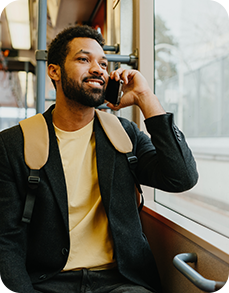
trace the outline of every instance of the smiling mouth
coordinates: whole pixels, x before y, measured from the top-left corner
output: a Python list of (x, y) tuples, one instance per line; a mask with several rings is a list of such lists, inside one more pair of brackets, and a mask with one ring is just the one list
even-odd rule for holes
[(87, 81), (87, 83), (98, 86), (102, 86), (103, 84), (97, 81)]
[(102, 78), (93, 77), (95, 78), (92, 77), (88, 78), (90, 77), (86, 78), (85, 77), (84, 82), (85, 82), (92, 85), (98, 86), (102, 86), (106, 83), (105, 82)]

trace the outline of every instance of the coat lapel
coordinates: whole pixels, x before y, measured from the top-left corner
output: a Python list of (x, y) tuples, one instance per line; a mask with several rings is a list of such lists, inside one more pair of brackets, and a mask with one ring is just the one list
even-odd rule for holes
[(56, 138), (55, 131), (52, 122), (52, 114), (51, 114), (54, 107), (49, 108), (47, 112), (44, 113), (44, 116), (48, 125), (50, 142), (49, 140), (49, 157), (44, 169), (48, 178), (54, 195), (61, 212), (65, 225), (68, 231), (68, 209), (67, 194), (65, 178), (60, 155), (59, 150), (58, 144)]

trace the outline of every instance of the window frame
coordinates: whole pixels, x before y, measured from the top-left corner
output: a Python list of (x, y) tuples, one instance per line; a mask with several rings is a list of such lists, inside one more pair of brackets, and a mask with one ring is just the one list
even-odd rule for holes
[[(154, 201), (154, 189), (142, 186), (146, 200), (145, 203), (145, 211), (166, 224), (167, 225), (189, 238), (223, 260), (229, 262), (229, 238), (218, 233), (202, 225), (197, 223), (193, 220), (191, 220), (180, 214)], [(154, 1), (142, 0), (136, 0), (136, 8), (139, 12), (138, 19), (138, 24), (139, 30), (137, 33), (138, 37), (139, 59), (139, 69), (146, 78), (150, 87), (154, 92), (154, 51), (155, 53), (154, 44)], [(143, 115), (139, 111), (138, 116), (138, 123), (140, 130), (146, 132)], [(152, 67), (148, 66), (151, 60)]]

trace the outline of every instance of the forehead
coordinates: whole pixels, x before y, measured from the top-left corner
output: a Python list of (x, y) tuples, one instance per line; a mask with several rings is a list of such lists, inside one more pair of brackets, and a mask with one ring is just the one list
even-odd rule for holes
[(73, 55), (80, 51), (81, 50), (91, 53), (92, 55), (96, 55), (102, 57), (106, 56), (105, 55), (104, 52), (102, 48), (96, 40), (89, 38), (74, 38), (69, 44), (70, 51), (68, 55)]

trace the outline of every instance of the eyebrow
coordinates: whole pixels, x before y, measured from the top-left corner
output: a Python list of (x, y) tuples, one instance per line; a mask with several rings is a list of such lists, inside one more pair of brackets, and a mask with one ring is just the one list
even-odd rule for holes
[[(76, 52), (74, 56), (76, 56), (81, 53), (89, 55), (90, 55), (93, 53), (83, 50), (84, 49), (80, 49), (77, 53)], [(106, 56), (104, 55), (100, 57), (102, 57), (102, 59), (104, 59), (108, 61)]]

